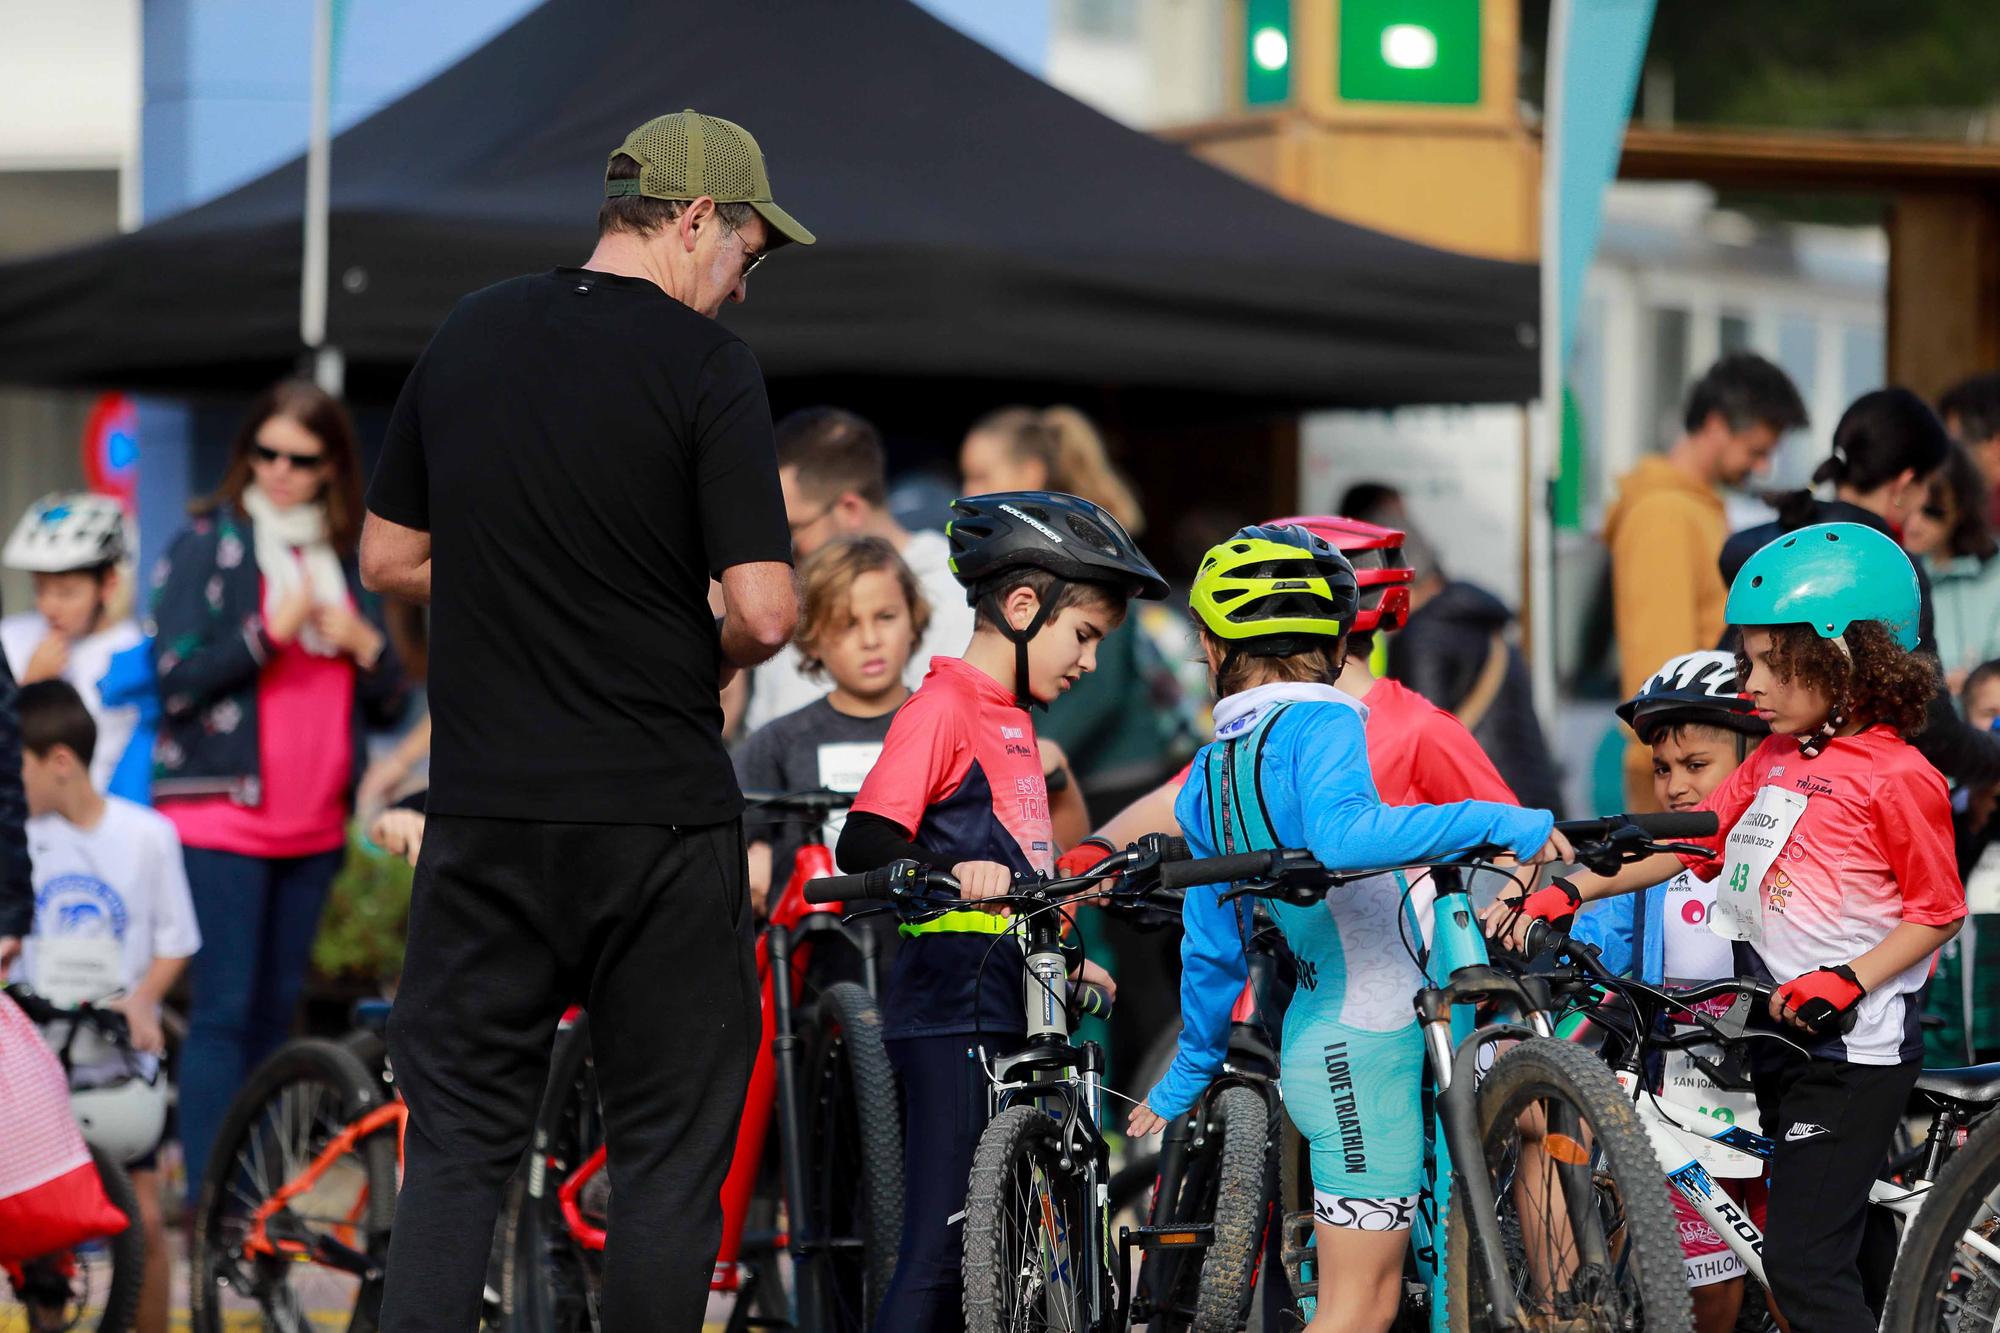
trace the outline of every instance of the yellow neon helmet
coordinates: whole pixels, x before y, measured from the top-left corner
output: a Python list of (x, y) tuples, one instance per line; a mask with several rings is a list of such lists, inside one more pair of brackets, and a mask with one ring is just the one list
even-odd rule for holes
[(1250, 526), (1209, 550), (1200, 566), (1190, 594), (1190, 608), (1207, 630), (1241, 651), (1260, 656), (1288, 655), (1312, 646), (1314, 640), (1336, 639), (1351, 629), (1359, 604), (1358, 580), (1350, 562), (1327, 541), (1297, 526)]

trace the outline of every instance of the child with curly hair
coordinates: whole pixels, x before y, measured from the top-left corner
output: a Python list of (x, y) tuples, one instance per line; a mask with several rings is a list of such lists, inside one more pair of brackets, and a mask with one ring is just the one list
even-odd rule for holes
[[(1950, 803), (1943, 778), (1906, 740), (1922, 728), (1939, 669), (1935, 658), (1916, 653), (1919, 596), (1915, 570), (1893, 539), (1860, 524), (1806, 526), (1769, 542), (1744, 563), (1729, 591), (1727, 619), (1739, 629), (1742, 686), (1773, 733), (1700, 807), (1718, 815), (1720, 859), (1683, 858), (1696, 875), (1720, 880), (1710, 923), (1733, 944), (1737, 970), (1774, 983), (1770, 1015), (1797, 1030), (1802, 1047), (1759, 1042), (1752, 1075), (1764, 1130), (1774, 1139), (1765, 1262), (1773, 1298), (1791, 1327), (1819, 1333), (1859, 1333), (1876, 1328), (1861, 1257), (1894, 1256), (1894, 1237), (1869, 1237), (1868, 1189), (1884, 1159), (1921, 1065), (1920, 992), (1937, 950), (1956, 935), (1967, 908), (1954, 853)], [(1567, 929), (1581, 902), (1636, 890), (1678, 871), (1681, 858), (1659, 855), (1607, 877), (1580, 873), (1489, 914), (1489, 929), (1520, 943), (1533, 919)]]

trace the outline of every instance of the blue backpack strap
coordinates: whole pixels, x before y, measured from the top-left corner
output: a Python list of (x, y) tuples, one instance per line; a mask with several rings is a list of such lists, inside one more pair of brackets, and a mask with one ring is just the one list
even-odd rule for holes
[[(1280, 847), (1263, 795), (1261, 760), (1272, 724), (1291, 704), (1277, 704), (1247, 734), (1209, 745), (1204, 752), (1211, 833), (1223, 854), (1272, 849)], [(1254, 910), (1244, 898), (1232, 903), (1238, 931), (1246, 948)]]

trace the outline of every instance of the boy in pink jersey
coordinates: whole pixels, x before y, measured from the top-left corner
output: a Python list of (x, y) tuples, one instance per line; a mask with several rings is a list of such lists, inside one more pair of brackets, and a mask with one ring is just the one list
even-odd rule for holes
[(904, 1097), (905, 1219), (896, 1271), (874, 1323), (884, 1333), (962, 1328), (962, 1253), (965, 1198), (972, 1157), (988, 1115), (983, 1059), (1009, 1053), (1024, 1040), (1023, 957), (1005, 918), (970, 904), (1008, 891), (1017, 875), (1051, 872), (1057, 856), (1041, 757), (1029, 708), (1049, 704), (1094, 667), (1097, 643), (1122, 620), (1129, 597), (1164, 598), (1167, 586), (1115, 519), (1094, 504), (1056, 492), (1011, 492), (960, 499), (946, 531), (956, 575), (975, 610), (975, 630), (963, 658), (935, 657), (921, 686), (899, 710), (842, 830), (836, 858), (852, 873), (907, 859), (952, 872), (969, 907), (903, 927), (884, 997), (885, 1042)]
[[(1820, 524), (1783, 535), (1750, 557), (1731, 586), (1727, 616), (1742, 631), (1739, 664), (1745, 688), (1773, 733), (1701, 806), (1719, 816), (1718, 859), (1685, 858), (1689, 869), (1718, 883), (1711, 925), (1733, 943), (1738, 970), (1777, 983), (1770, 1015), (1803, 1033), (1804, 1053), (1761, 1042), (1753, 1074), (1764, 1131), (1774, 1139), (1765, 1261), (1774, 1300), (1792, 1328), (1817, 1333), (1862, 1333), (1877, 1326), (1862, 1268), (1869, 1187), (1886, 1154), (1921, 1063), (1918, 994), (1937, 950), (1955, 935), (1966, 908), (1953, 850), (1949, 800), (1943, 778), (1903, 739), (1921, 728), (1938, 669), (1935, 660), (1915, 654), (1918, 595), (1915, 571), (1892, 540), (1859, 524)], [(1567, 929), (1579, 903), (1642, 888), (1677, 871), (1680, 859), (1662, 855), (1608, 877), (1579, 873), (1489, 915), (1489, 929), (1520, 943), (1533, 919)], [(1867, 1256), (1894, 1253), (1893, 1238), (1868, 1236)], [(1844, 1036), (1837, 1030), (1850, 1012), (1857, 1020)]]

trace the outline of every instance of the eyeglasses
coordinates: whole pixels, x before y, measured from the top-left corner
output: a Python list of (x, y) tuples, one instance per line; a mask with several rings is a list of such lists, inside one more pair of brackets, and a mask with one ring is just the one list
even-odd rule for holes
[(323, 454), (301, 454), (275, 449), (253, 442), (251, 450), (255, 459), (267, 465), (284, 465), (289, 468), (307, 472), (317, 471), (324, 466), (326, 460)]
[(1949, 512), (1943, 507), (1932, 504), (1925, 504), (1920, 511), (1922, 515), (1933, 522), (1944, 523), (1950, 518)]
[(723, 228), (742, 243), (743, 263), (738, 280), (746, 280), (750, 275), (770, 254), (770, 247), (755, 251), (750, 250), (746, 242), (742, 242), (741, 233), (736, 227), (730, 225), (717, 211), (716, 218)]

